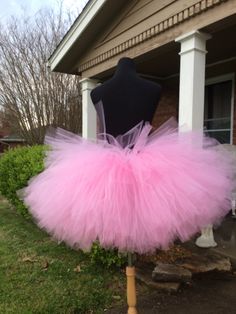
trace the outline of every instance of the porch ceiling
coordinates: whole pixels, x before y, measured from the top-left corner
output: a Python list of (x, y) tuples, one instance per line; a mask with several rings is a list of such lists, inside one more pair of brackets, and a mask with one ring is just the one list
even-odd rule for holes
[(211, 25), (203, 29), (203, 31), (212, 34), (212, 38), (207, 43), (207, 48), (208, 52), (207, 57), (207, 64), (210, 64), (231, 58), (236, 57), (236, 39), (235, 41), (236, 33), (236, 13), (235, 15), (227, 19)]
[[(151, 52), (145, 54), (135, 59), (138, 73), (151, 78), (153, 76), (154, 79), (161, 80), (167, 79), (172, 76), (178, 75), (179, 71), (180, 61), (179, 53), (180, 49), (180, 44), (172, 42)], [(207, 66), (211, 66), (217, 63), (227, 61), (233, 61), (236, 56), (236, 43), (235, 39), (236, 29), (236, 14), (232, 18), (220, 21), (205, 28), (200, 30), (201, 31), (212, 34), (212, 38), (207, 41), (207, 51), (208, 51), (206, 59)], [(98, 79), (105, 80), (113, 74), (114, 68), (102, 73), (100, 73)]]

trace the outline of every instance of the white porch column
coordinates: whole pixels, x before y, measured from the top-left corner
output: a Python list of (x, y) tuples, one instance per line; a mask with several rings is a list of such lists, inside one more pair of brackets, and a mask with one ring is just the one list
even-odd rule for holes
[(97, 116), (96, 111), (92, 102), (90, 95), (91, 90), (95, 88), (99, 82), (96, 80), (88, 78), (85, 78), (80, 81), (82, 89), (82, 136), (85, 138), (96, 138), (97, 134)]
[[(203, 129), (204, 117), (204, 102), (205, 80), (205, 75), (206, 45), (206, 41), (212, 37), (208, 34), (202, 33), (198, 31), (193, 31), (176, 38), (176, 41), (181, 43), (180, 60), (180, 76), (179, 99), (179, 121), (180, 131), (195, 130), (199, 130)], [(214, 247), (217, 245), (214, 239), (212, 224), (202, 229), (202, 234), (196, 241), (196, 245), (200, 247)]]
[(203, 129), (204, 107), (205, 72), (205, 66), (206, 44), (206, 40), (210, 38), (210, 35), (197, 31), (193, 31), (176, 38), (175, 42), (181, 42), (180, 61), (180, 76), (179, 99), (179, 124), (182, 128), (183, 132), (185, 130)]

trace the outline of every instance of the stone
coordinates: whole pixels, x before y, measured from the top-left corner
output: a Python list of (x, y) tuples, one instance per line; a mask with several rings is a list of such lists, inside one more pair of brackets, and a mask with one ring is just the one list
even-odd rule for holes
[(198, 274), (213, 271), (227, 272), (231, 271), (231, 263), (229, 258), (218, 254), (213, 253), (210, 253), (206, 254), (192, 254), (192, 256), (183, 260), (184, 261), (178, 262), (178, 265), (188, 270), (194, 274)]
[(153, 289), (167, 293), (175, 293), (179, 290), (181, 283), (179, 282), (154, 282), (152, 279), (152, 271), (150, 270), (148, 271), (145, 269), (136, 268), (136, 279), (145, 284), (149, 287)]
[(152, 279), (157, 282), (187, 282), (191, 281), (192, 274), (189, 270), (180, 266), (172, 264), (160, 263), (159, 261), (156, 266), (152, 273)]

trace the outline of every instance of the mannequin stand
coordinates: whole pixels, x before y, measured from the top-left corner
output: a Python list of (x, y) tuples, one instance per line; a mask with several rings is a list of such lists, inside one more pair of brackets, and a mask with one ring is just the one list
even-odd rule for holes
[(127, 292), (128, 314), (136, 314), (138, 313), (136, 307), (136, 296), (135, 277), (135, 268), (133, 263), (133, 259), (134, 255), (132, 253), (128, 253), (128, 266), (126, 267), (127, 285)]
[(217, 246), (217, 244), (214, 239), (213, 228), (213, 226), (211, 225), (209, 225), (205, 227), (201, 230), (201, 236), (197, 238), (197, 239), (195, 243), (198, 247), (206, 248), (215, 247)]

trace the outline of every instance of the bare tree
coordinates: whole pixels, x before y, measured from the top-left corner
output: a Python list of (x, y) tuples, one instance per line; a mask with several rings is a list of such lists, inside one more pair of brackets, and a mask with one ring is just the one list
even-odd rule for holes
[(0, 33), (0, 105), (8, 112), (9, 122), (26, 140), (29, 144), (42, 143), (47, 126), (59, 126), (76, 133), (81, 132), (81, 94), (78, 76), (68, 75), (57, 73), (51, 73), (46, 66), (47, 59), (56, 47), (71, 23), (71, 16), (65, 17), (62, 13), (62, 7), (58, 10), (56, 14), (53, 10), (39, 11), (33, 18), (12, 18), (7, 25), (1, 26)]

